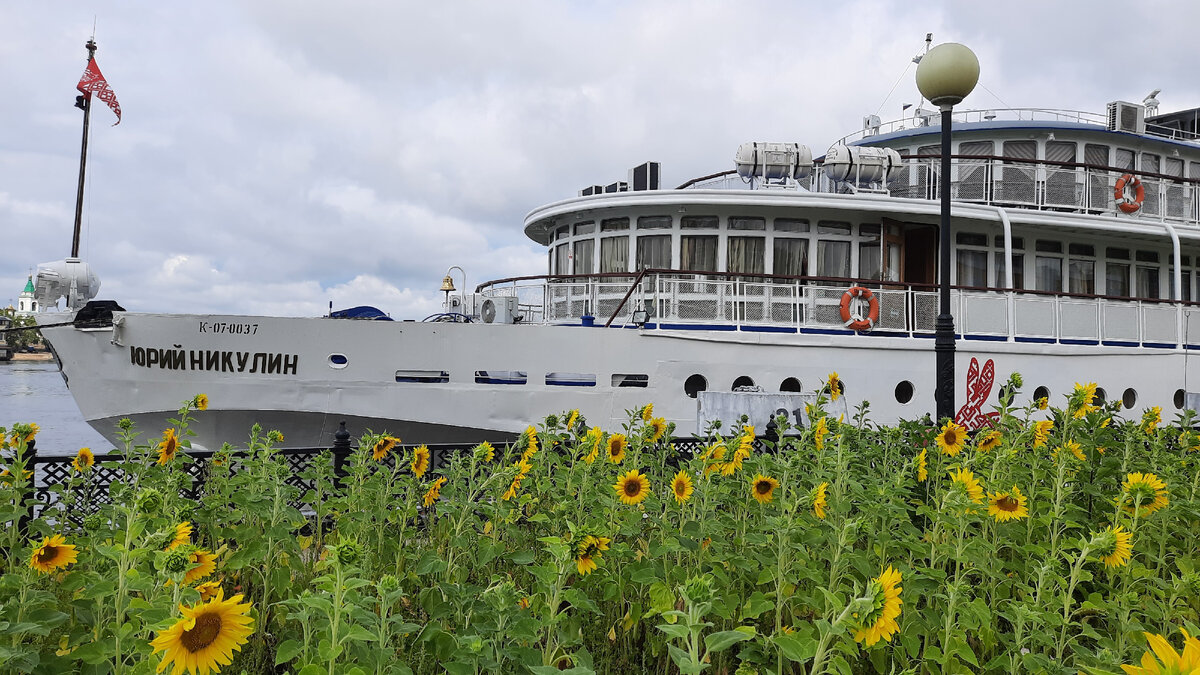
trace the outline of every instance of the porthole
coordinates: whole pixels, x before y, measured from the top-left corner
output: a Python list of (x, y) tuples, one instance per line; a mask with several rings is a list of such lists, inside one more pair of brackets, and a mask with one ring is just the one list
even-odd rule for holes
[(1186, 392), (1182, 389), (1177, 389), (1174, 394), (1173, 398), (1173, 402), (1176, 409), (1184, 409), (1186, 402)]
[(1107, 393), (1105, 389), (1101, 388), (1097, 388), (1095, 393), (1094, 400), (1091, 402), (1096, 405), (1104, 405), (1107, 401)]
[(914, 393), (914, 385), (909, 381), (905, 380), (897, 384), (895, 390), (895, 396), (897, 403), (906, 404), (912, 400)]
[(328, 358), (329, 366), (335, 369), (344, 369), (348, 364), (348, 358), (343, 354), (339, 354), (335, 353), (330, 355)]
[(740, 387), (751, 387), (755, 386), (754, 380), (751, 377), (743, 375), (735, 379), (731, 387), (731, 390), (736, 390)]
[(1039, 401), (1044, 398), (1049, 400), (1050, 393), (1049, 389), (1045, 386), (1040, 386), (1035, 389), (1033, 394), (1033, 398), (1035, 402)]
[(707, 390), (708, 383), (705, 377), (699, 374), (693, 374), (686, 379), (684, 385), (685, 394), (691, 398), (696, 398), (698, 393)]
[(846, 389), (845, 385), (844, 380), (839, 378), (837, 382), (838, 389), (839, 391), (839, 395), (845, 395)]
[(799, 393), (803, 391), (801, 382), (796, 377), (789, 377), (782, 381), (779, 388), (780, 392)]
[(1124, 392), (1122, 398), (1123, 405), (1127, 409), (1133, 409), (1137, 403), (1138, 395), (1136, 391), (1132, 388), (1127, 388)]

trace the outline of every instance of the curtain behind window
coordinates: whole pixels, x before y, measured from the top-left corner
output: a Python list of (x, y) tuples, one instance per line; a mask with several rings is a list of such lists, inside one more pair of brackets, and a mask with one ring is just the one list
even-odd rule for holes
[(817, 276), (845, 278), (850, 277), (850, 260), (851, 244), (847, 241), (819, 241), (817, 249)]
[(685, 270), (704, 271), (717, 271), (717, 255), (718, 237), (714, 235), (683, 235), (681, 239), (681, 257), (680, 268)]
[(590, 274), (594, 272), (594, 249), (595, 239), (587, 239), (574, 242), (574, 274)]
[(807, 275), (808, 253), (808, 239), (775, 238), (773, 248), (774, 259), (773, 268), (773, 273), (777, 275), (802, 276)]
[(727, 271), (738, 273), (761, 274), (765, 272), (765, 237), (734, 237), (730, 236), (728, 240), (727, 261)]
[(637, 247), (636, 272), (649, 268), (669, 268), (671, 264), (671, 238), (668, 234), (658, 236), (642, 236), (637, 238)]
[(628, 237), (610, 237), (601, 239), (601, 249), (600, 272), (604, 273), (615, 272), (628, 272)]

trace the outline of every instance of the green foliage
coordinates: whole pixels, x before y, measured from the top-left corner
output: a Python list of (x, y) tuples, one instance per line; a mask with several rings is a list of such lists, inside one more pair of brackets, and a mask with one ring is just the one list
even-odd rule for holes
[[(149, 643), (180, 618), (178, 606), (198, 603), (203, 581), (251, 603), (254, 631), (226, 671), (314, 673), (918, 673), (1119, 672), (1121, 663), (1137, 663), (1146, 647), (1142, 633), (1200, 632), (1200, 450), (1190, 415), (1163, 427), (1156, 411), (1122, 422), (1114, 405), (1095, 404), (1082, 386), (1059, 409), (1015, 408), (1004, 398), (993, 421), (1000, 441), (979, 432), (952, 456), (939, 451), (938, 429), (913, 422), (884, 428), (869, 422), (865, 405), (849, 422), (825, 415), (823, 397), (808, 411), (809, 429), (781, 427), (782, 440), (755, 451), (752, 429), (711, 430), (695, 457), (680, 455), (658, 432), (668, 426), (647, 407), (629, 411), (629, 423), (609, 433), (590, 428), (574, 410), (550, 416), (507, 448), (478, 447), (451, 457), (438, 473), (413, 474), (415, 452), (383, 434), (368, 434), (341, 467), (326, 453), (302, 472), (304, 492), (295, 486), (287, 461), (274, 449), (280, 434), (253, 428), (243, 457), (224, 449), (210, 462), (204, 497), (188, 500), (188, 426), (196, 412), (190, 401), (171, 424), (185, 451), (160, 463), (162, 436), (139, 442), (134, 428), (124, 425), (126, 460), (105, 463), (124, 472), (103, 506), (75, 529), (53, 511), (30, 522), (26, 540), (15, 525), (29, 515), (26, 443), (37, 431), (27, 424), (4, 429), (0, 507), (0, 663), (17, 672), (153, 672), (160, 662)], [(44, 574), (29, 566), (36, 547), (55, 533), (77, 548), (79, 560)], [(90, 471), (56, 489), (66, 510), (101, 501)], [(649, 495), (634, 505), (622, 503), (613, 485), (633, 467), (649, 480)], [(189, 579), (196, 551), (212, 554), (217, 569), (204, 579)], [(1134, 473), (1155, 474), (1166, 486), (1126, 485)], [(628, 445), (620, 462), (610, 461), (609, 444), (619, 433)], [(949, 477), (951, 469), (980, 483), (982, 497)], [(184, 520), (193, 526), (185, 544), (166, 552)], [(695, 490), (673, 490), (681, 470)], [(1124, 551), (1115, 527), (1131, 535)]]

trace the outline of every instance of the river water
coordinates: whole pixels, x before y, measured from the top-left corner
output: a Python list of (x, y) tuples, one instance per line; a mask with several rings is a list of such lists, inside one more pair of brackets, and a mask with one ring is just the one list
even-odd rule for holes
[(40, 428), (37, 438), (38, 453), (44, 455), (74, 455), (82, 447), (89, 447), (96, 455), (112, 451), (112, 445), (85, 422), (65, 384), (55, 361), (12, 361), (0, 363), (0, 426), (10, 427), (15, 423), (37, 423)]

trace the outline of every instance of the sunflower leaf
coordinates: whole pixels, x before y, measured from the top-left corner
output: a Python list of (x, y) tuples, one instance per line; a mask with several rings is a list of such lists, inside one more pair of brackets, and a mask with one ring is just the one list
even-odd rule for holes
[(715, 632), (705, 636), (704, 640), (707, 651), (711, 653), (718, 653), (727, 649), (738, 642), (753, 639), (755, 633), (738, 630)]
[(304, 648), (303, 642), (293, 639), (289, 639), (280, 644), (276, 650), (275, 665), (279, 665), (292, 661)]
[(690, 628), (683, 624), (678, 623), (674, 624), (660, 624), (655, 627), (671, 637), (677, 639), (684, 639), (688, 637), (690, 633)]

